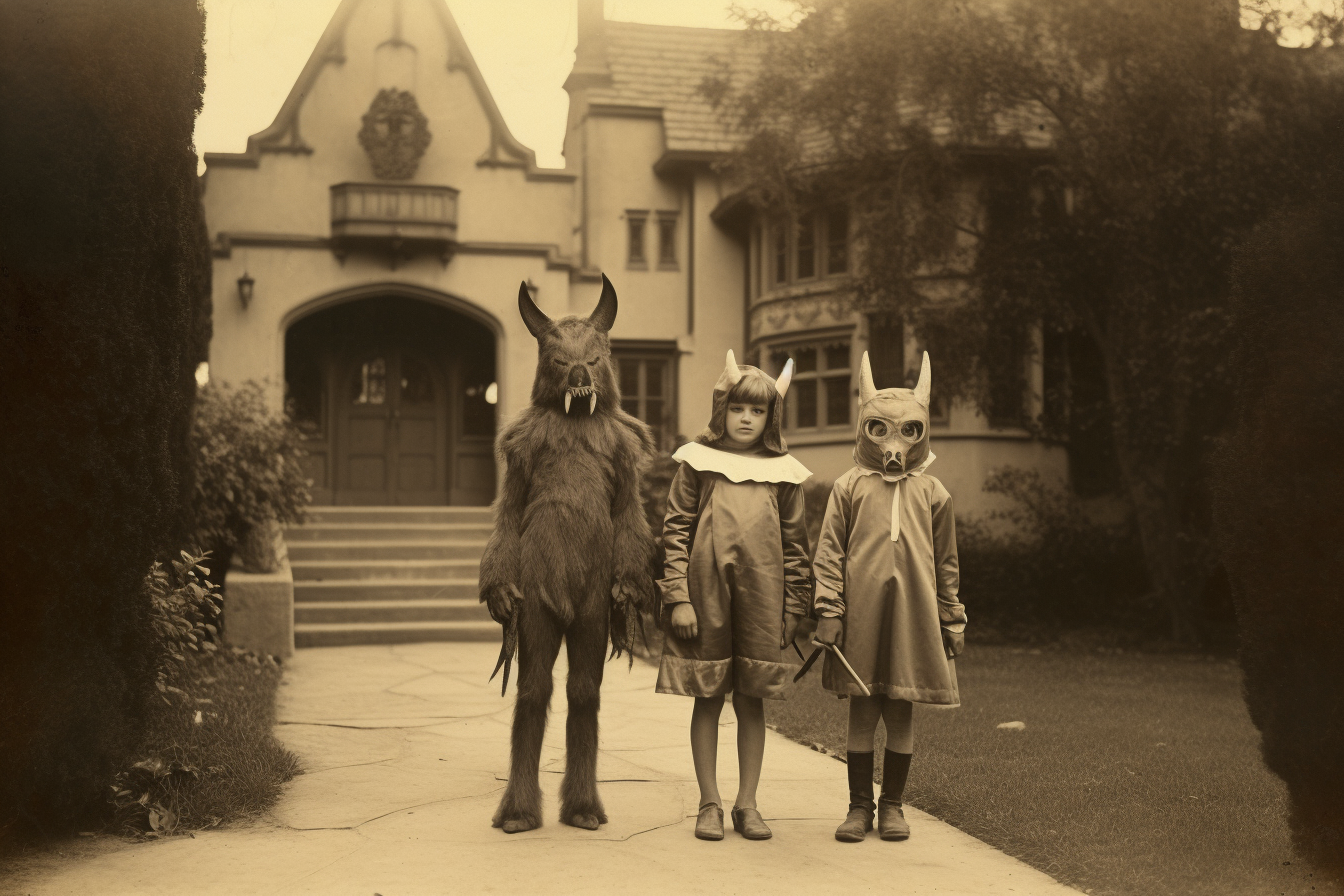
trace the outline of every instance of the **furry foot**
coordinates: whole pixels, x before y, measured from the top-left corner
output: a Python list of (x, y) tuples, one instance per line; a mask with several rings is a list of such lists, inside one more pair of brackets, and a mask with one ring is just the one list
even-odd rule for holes
[(497, 813), (492, 822), (493, 827), (500, 828), (506, 833), (516, 833), (540, 828), (542, 824), (540, 817), (536, 815), (526, 814), (512, 814), (507, 816), (503, 815), (501, 809), (501, 813)]
[(573, 813), (561, 817), (561, 822), (568, 825), (587, 830), (597, 830), (599, 825), (607, 822), (606, 814), (596, 813)]
[(500, 828), (506, 833), (516, 833), (540, 828), (542, 824), (540, 805), (530, 808), (521, 807), (516, 800), (506, 793), (497, 810), (492, 820), (492, 827)]

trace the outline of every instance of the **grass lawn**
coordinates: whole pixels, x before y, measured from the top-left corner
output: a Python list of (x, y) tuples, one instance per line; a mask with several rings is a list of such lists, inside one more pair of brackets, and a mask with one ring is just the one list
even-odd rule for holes
[(164, 833), (181, 832), (254, 817), (273, 806), (283, 787), (298, 771), (298, 760), (273, 735), (275, 700), (282, 669), (272, 661), (224, 648), (214, 654), (190, 656), (187, 675), (176, 683), (188, 694), (185, 705), (177, 700), (170, 706), (157, 701), (144, 744), (138, 754), (150, 767), (134, 769), (126, 784), (134, 799), (148, 793), (146, 806), (125, 797), (117, 820), (123, 828), (144, 828), (151, 819)]
[[(1290, 853), (1285, 788), (1260, 762), (1257, 737), (1240, 694), (1240, 672), (1234, 662), (1189, 656), (1040, 650), (972, 645), (957, 666), (964, 705), (955, 711), (916, 707), (915, 750), (906, 801), (1068, 884), (1091, 893), (1154, 896), (1161, 894), (1316, 894), (1335, 893)], [(814, 669), (788, 702), (767, 701), (767, 721), (784, 735), (843, 755), (847, 704), (821, 689)], [(843, 769), (836, 768), (836, 823), (842, 820), (847, 797)], [(998, 730), (997, 723), (1025, 721), (1024, 731)]]

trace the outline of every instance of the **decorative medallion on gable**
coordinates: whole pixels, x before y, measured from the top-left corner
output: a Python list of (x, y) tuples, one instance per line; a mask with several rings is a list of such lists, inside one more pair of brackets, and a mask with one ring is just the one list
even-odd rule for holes
[(381, 179), (402, 180), (412, 178), (432, 138), (427, 126), (428, 119), (421, 111), (413, 94), (396, 88), (387, 88), (379, 91), (368, 110), (362, 117), (363, 124), (358, 136), (361, 145), (369, 156), (375, 176)]

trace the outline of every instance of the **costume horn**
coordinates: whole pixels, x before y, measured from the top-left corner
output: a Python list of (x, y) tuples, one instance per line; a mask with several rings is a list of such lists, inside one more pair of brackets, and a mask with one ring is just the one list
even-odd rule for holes
[(533, 337), (539, 338), (553, 327), (553, 322), (545, 313), (540, 310), (531, 297), (526, 281), (521, 283), (518, 298), (519, 310), (522, 318)]
[(876, 396), (877, 390), (874, 383), (868, 352), (866, 350), (861, 359), (859, 383), (859, 406), (865, 404)]
[(790, 386), (794, 371), (794, 362), (791, 357), (786, 362), (782, 371), (776, 383), (777, 392), (781, 399), (785, 397)]
[(730, 388), (735, 385), (740, 381), (742, 374), (737, 364), (733, 350), (727, 350), (726, 364), (723, 376)]
[(598, 304), (590, 316), (589, 321), (595, 328), (603, 332), (609, 332), (613, 325), (617, 314), (617, 297), (613, 286), (604, 273), (602, 279), (603, 286)]
[(929, 356), (926, 350), (923, 355), (920, 373), (914, 392), (915, 400), (926, 408), (929, 407), (931, 394), (931, 368)]

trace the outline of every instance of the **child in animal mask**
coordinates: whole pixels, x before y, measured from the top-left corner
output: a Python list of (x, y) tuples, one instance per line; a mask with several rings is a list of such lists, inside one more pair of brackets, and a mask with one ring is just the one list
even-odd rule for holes
[(731, 690), (738, 723), (739, 788), (732, 816), (733, 828), (749, 840), (769, 839), (771, 832), (757, 809), (756, 792), (763, 760), (765, 727), (762, 698), (782, 699), (793, 668), (781, 661), (781, 650), (793, 640), (799, 621), (810, 611), (811, 579), (801, 483), (812, 474), (786, 451), (782, 434), (783, 404), (793, 369), (791, 360), (777, 382), (756, 367), (738, 365), (729, 350), (726, 367), (714, 389), (712, 419), (704, 432), (673, 455), (681, 463), (670, 488), (662, 538), (666, 560), (660, 588), (669, 630), (660, 664), (657, 692), (695, 697), (691, 729), (692, 755), (702, 798), (695, 836), (713, 841), (723, 839), (723, 811), (716, 778), (718, 723), (725, 696)]
[(823, 686), (850, 700), (847, 750), (850, 808), (835, 837), (844, 842), (859, 842), (873, 826), (874, 731), (879, 719), (885, 722), (887, 734), (881, 799), (876, 804), (881, 839), (905, 840), (910, 832), (902, 812), (902, 796), (913, 752), (912, 702), (957, 707), (959, 696), (953, 658), (963, 650), (966, 613), (958, 598), (959, 576), (952, 498), (940, 482), (925, 472), (935, 458), (929, 448), (930, 363), (925, 352), (916, 389), (875, 389), (867, 352), (861, 361), (858, 429), (853, 467), (835, 482), (822, 527), (815, 562), (816, 588), (814, 610), (819, 619), (815, 640), (838, 645), (873, 695), (866, 698), (829, 650), (823, 670)]

